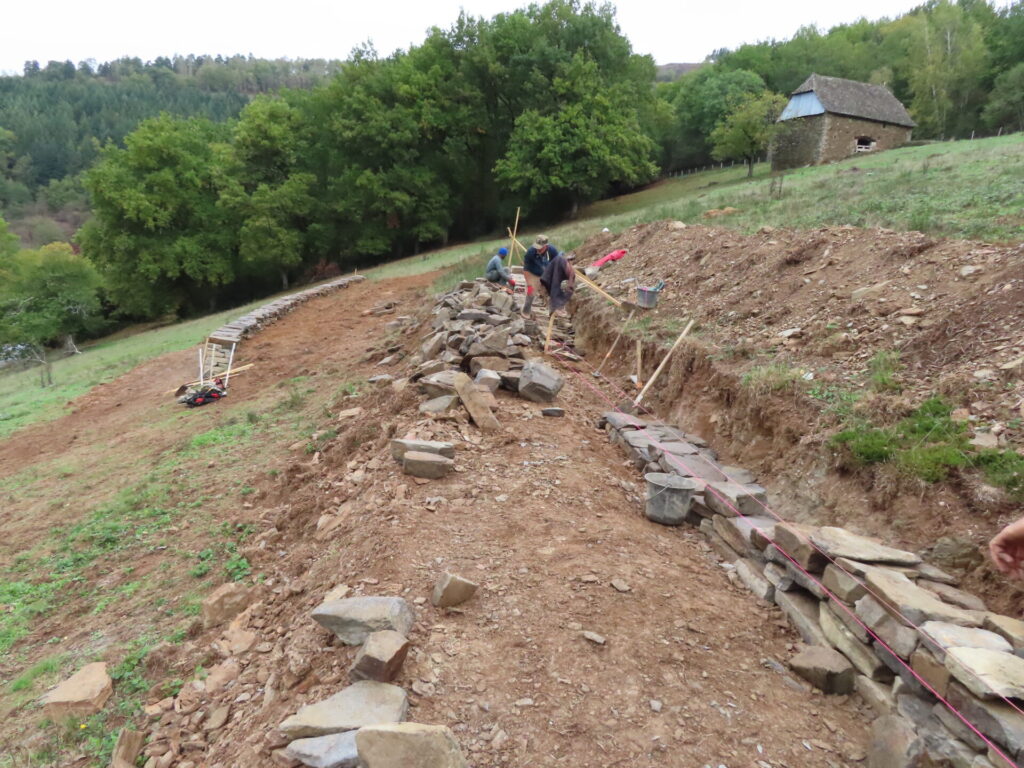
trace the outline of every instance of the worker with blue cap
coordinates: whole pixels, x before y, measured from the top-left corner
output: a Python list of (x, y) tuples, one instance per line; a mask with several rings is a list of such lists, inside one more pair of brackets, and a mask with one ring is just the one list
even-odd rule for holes
[(508, 268), (504, 266), (504, 259), (508, 254), (508, 250), (502, 246), (495, 255), (490, 260), (487, 265), (485, 273), (486, 279), (492, 282), (513, 287), (515, 284)]

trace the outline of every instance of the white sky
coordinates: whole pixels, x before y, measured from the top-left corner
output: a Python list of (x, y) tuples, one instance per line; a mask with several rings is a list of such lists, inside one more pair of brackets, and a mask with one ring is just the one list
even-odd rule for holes
[[(274, 0), (186, 0), (160, 3), (143, 0), (50, 0), (46, 2), (7, 2), (0, 18), (0, 72), (20, 73), (25, 60), (109, 60), (127, 55), (149, 60), (164, 54), (249, 54), (269, 58), (346, 58), (353, 47), (369, 39), (382, 55), (420, 42), (429, 26), (449, 27), (462, 7), (475, 16), (489, 16), (526, 5), (524, 0)], [(618, 20), (636, 52), (652, 54), (658, 63), (701, 61), (713, 50), (769, 38), (789, 38), (801, 25), (812, 24), (825, 28), (864, 16), (870, 19), (895, 16), (920, 4), (923, 0), (726, 0), (719, 2), (684, 0), (619, 0)], [(997, 0), (1000, 6), (1011, 0)]]

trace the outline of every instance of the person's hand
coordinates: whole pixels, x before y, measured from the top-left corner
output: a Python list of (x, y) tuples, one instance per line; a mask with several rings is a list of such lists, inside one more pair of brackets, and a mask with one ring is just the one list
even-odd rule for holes
[(1017, 578), (1024, 578), (1024, 517), (1008, 525), (991, 540), (989, 548), (992, 559), (997, 569), (1004, 573)]

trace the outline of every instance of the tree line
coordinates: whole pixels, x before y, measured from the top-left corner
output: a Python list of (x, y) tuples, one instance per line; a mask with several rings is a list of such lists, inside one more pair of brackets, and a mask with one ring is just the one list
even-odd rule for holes
[[(645, 184), (663, 173), (704, 164), (712, 158), (750, 158), (752, 141), (766, 143), (785, 96), (813, 72), (885, 84), (907, 105), (918, 124), (916, 138), (946, 138), (1024, 128), (1024, 0), (999, 9), (982, 0), (933, 0), (898, 19), (863, 20), (822, 32), (805, 27), (787, 41), (768, 41), (715, 52), (703, 65), (671, 82), (657, 82), (652, 58), (635, 53), (617, 25), (612, 6), (572, 0), (554, 0), (487, 19), (461, 15), (451, 27), (430, 29), (421, 45), (384, 57), (365, 45), (343, 62), (285, 62), (278, 70), (251, 59), (122, 60), (105, 66), (29, 65), (17, 84), (0, 83), (0, 171), (54, 211), (87, 201), (89, 218), (76, 237), (88, 269), (96, 269), (98, 305), (106, 315), (140, 318), (197, 313), (253, 298), (330, 269), (353, 269), (501, 229), (521, 204), (535, 222), (572, 215), (581, 204)], [(29, 120), (47, 99), (61, 117), (47, 130)], [(63, 93), (97, 104), (94, 110), (64, 109)], [(137, 88), (144, 106), (116, 108), (118, 98), (130, 103)], [(4, 86), (19, 99), (13, 112), (3, 101)], [(35, 249), (29, 267), (54, 258)]]

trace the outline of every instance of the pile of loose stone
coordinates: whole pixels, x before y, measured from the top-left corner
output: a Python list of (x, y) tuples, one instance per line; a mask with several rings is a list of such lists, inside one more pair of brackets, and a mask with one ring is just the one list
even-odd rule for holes
[(351, 275), (320, 284), (314, 287), (279, 298), (248, 313), (221, 327), (209, 336), (222, 341), (239, 342), (257, 332), (266, 325), (273, 322), (310, 299), (328, 294), (347, 287), (353, 283), (362, 281), (366, 278), (361, 275)]
[[(756, 483), (753, 474), (741, 468), (721, 466), (705, 441), (664, 423), (615, 412), (605, 414), (599, 423), (641, 470), (691, 478), (693, 493), (689, 505), (648, 504), (650, 518), (664, 525), (696, 525), (723, 560), (733, 583), (744, 585), (760, 599), (777, 604), (807, 645), (789, 662), (794, 671), (827, 694), (859, 693), (877, 714), (867, 763), (874, 768), (931, 765), (959, 768), (1001, 768), (1008, 764), (915, 678), (919, 676), (1016, 764), (1024, 759), (1024, 715), (1002, 699), (1024, 699), (1024, 621), (990, 612), (979, 598), (956, 588), (956, 578), (925, 562), (915, 553), (898, 550), (840, 528), (781, 523), (767, 513), (765, 489)], [(913, 670), (913, 674), (874, 638), (879, 638)], [(649, 487), (649, 494), (660, 492), (664, 478)]]
[[(440, 297), (434, 312), (431, 328), (423, 338), (418, 352), (409, 359), (414, 368), (408, 378), (426, 398), (419, 408), (420, 413), (436, 419), (452, 417), (463, 407), (481, 432), (492, 432), (501, 429), (495, 412), (499, 406), (494, 394), (500, 387), (532, 402), (551, 403), (564, 385), (564, 379), (554, 368), (535, 357), (534, 349), (539, 332), (537, 322), (520, 317), (514, 296), (502, 290), (492, 290), (487, 282), (462, 282), (457, 289)], [(454, 453), (450, 445), (423, 441), (393, 441), (392, 454), (406, 473), (423, 478), (442, 478), (453, 466)], [(553, 338), (562, 343), (571, 337), (560, 322)], [(550, 408), (541, 412), (547, 415), (561, 415), (560, 409)]]

